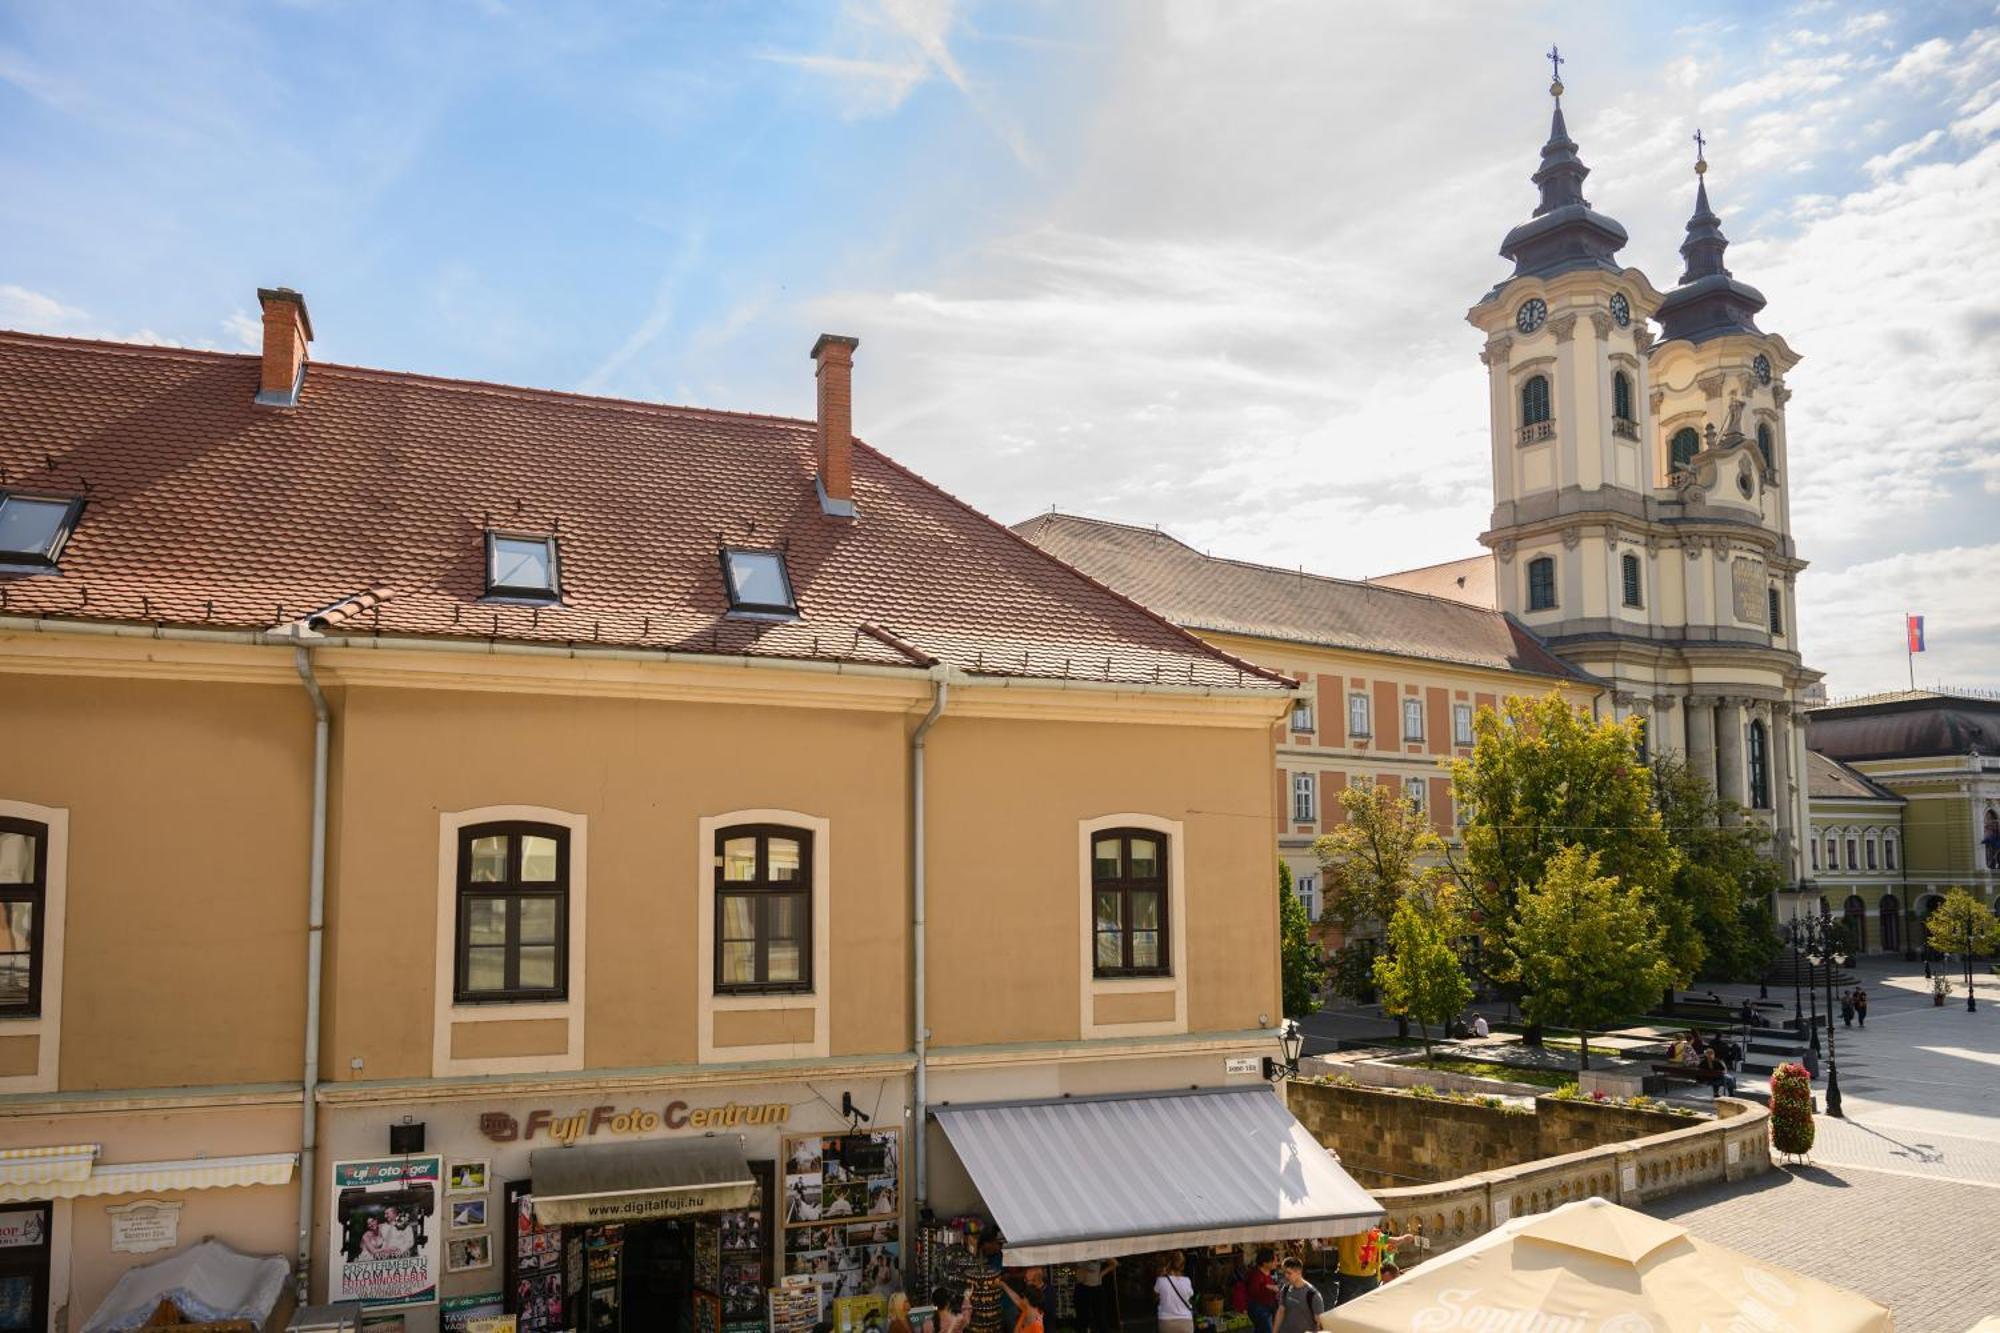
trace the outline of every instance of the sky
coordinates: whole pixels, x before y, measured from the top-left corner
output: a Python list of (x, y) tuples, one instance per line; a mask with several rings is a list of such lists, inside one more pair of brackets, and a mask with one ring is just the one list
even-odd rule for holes
[(1770, 298), (1760, 322), (1802, 354), (1787, 412), (1802, 647), (1836, 698), (1905, 684), (1904, 612), (1928, 617), (1917, 683), (2000, 688), (2000, 10), (1976, 3), (1337, 4), (1327, 0), (751, 0), (615, 5), (485, 2), (0, 3), (0, 327), (246, 350), (256, 343), (256, 287), (288, 284), (307, 295), (320, 360), (795, 416), (812, 414), (811, 344), (821, 330), (857, 335), (857, 433), (1007, 523), (1050, 508), (1157, 526), (1213, 553), (1356, 578), (1477, 553), (1492, 501), (1481, 341), (1463, 313), (1509, 271), (1496, 246), (1532, 209), (1553, 42), (1561, 45), (1567, 122), (1592, 173), (1585, 193), (1632, 234), (1621, 258), (1669, 288), (1693, 194), (1691, 133), (1703, 130), (1732, 270)]

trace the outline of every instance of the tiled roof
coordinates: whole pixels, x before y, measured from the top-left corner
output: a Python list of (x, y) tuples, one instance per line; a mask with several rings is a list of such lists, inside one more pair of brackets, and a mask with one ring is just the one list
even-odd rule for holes
[(1812, 798), (1854, 800), (1881, 800), (1901, 802), (1905, 799), (1837, 760), (1808, 748), (1807, 755), (1808, 795)]
[(1493, 557), (1488, 553), (1443, 563), (1371, 577), (1365, 582), (1444, 598), (1487, 609), (1498, 609), (1496, 574)]
[(1050, 512), (1015, 525), (1015, 530), (1050, 552), (1168, 618), (1191, 629), (1390, 654), (1553, 677), (1592, 680), (1548, 651), (1533, 635), (1500, 612), (1384, 586), (1211, 557), (1158, 530)]
[[(255, 357), (0, 333), (0, 488), (87, 497), (57, 575), (0, 575), (0, 615), (262, 630), (310, 616), (328, 633), (510, 640), (920, 667), (935, 661), (983, 675), (1277, 689), (1283, 677), (1240, 662), (1050, 558), (984, 516), (857, 440), (853, 481), (860, 517), (846, 522), (822, 514), (814, 484), (813, 422), (639, 403), (312, 363), (296, 410), (252, 406), (260, 368)], [(484, 601), (484, 532), (490, 527), (559, 538), (563, 603), (538, 606)], [(792, 623), (729, 618), (719, 559), (722, 544), (782, 548), (802, 614)]]

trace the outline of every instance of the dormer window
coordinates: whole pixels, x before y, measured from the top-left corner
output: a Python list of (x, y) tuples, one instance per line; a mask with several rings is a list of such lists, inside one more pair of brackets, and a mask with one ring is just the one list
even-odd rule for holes
[(721, 554), (731, 613), (755, 616), (795, 617), (798, 610), (781, 551), (726, 547)]
[(82, 506), (78, 498), (40, 497), (0, 491), (0, 564), (55, 565), (63, 546), (74, 527)]
[(487, 594), (491, 596), (553, 600), (561, 594), (557, 543), (553, 537), (517, 535), (487, 532)]

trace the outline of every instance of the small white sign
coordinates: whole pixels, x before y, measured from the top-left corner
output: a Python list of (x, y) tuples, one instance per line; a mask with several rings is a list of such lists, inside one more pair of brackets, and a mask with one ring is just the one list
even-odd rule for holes
[(178, 1246), (178, 1225), (182, 1203), (156, 1200), (141, 1200), (129, 1204), (109, 1207), (105, 1210), (111, 1221), (111, 1250), (118, 1253), (145, 1254)]
[(1242, 1056), (1225, 1058), (1225, 1075), (1260, 1075), (1262, 1071), (1262, 1063), (1259, 1057)]

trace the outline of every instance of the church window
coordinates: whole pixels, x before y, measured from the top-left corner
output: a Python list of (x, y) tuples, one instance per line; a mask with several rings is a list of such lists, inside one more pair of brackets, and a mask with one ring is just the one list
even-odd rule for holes
[(1784, 632), (1782, 600), (1780, 591), (1774, 586), (1767, 589), (1767, 603), (1769, 632), (1775, 636), (1782, 636)]
[(1767, 469), (1775, 469), (1773, 434), (1769, 423), (1759, 423), (1756, 433), (1757, 447)]
[(1634, 420), (1631, 379), (1624, 371), (1614, 373), (1613, 382), (1614, 416), (1617, 420), (1628, 422)]
[(1528, 589), (1528, 609), (1532, 611), (1550, 609), (1556, 607), (1555, 564), (1551, 557), (1541, 556), (1529, 561), (1527, 565)]
[(1637, 608), (1643, 606), (1641, 567), (1640, 560), (1635, 553), (1625, 553), (1621, 560), (1623, 589), (1623, 604), (1628, 607)]
[(1552, 419), (1549, 381), (1544, 375), (1534, 375), (1523, 384), (1521, 391), (1521, 419), (1523, 427), (1548, 422)]
[(1764, 723), (1752, 720), (1748, 734), (1748, 756), (1750, 795), (1752, 809), (1771, 809), (1766, 732)]
[(1670, 445), (1670, 472), (1686, 471), (1701, 447), (1699, 434), (1693, 427), (1684, 427), (1673, 435)]

